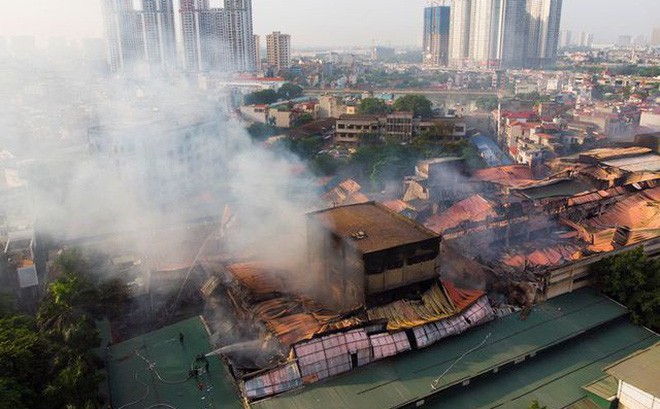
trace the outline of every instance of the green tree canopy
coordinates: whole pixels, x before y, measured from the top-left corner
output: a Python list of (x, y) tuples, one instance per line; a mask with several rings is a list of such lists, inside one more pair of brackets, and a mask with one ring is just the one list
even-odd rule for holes
[(311, 122), (314, 121), (314, 117), (310, 114), (309, 113), (305, 113), (301, 115), (300, 116), (296, 121), (296, 126), (301, 126)]
[(647, 326), (656, 331), (660, 330), (660, 260), (649, 259), (645, 254), (642, 247), (634, 250), (606, 258), (593, 265), (591, 270), (595, 280), (595, 285), (598, 290), (622, 303), (630, 309), (633, 320)]
[(382, 99), (376, 98), (363, 98), (360, 102), (358, 109), (358, 113), (364, 115), (380, 115), (389, 113), (391, 110), (389, 106)]
[(249, 94), (244, 97), (244, 103), (247, 105), (258, 105), (271, 104), (277, 101), (279, 96), (278, 93), (271, 89), (266, 89), (268, 90), (257, 91)]
[(0, 317), (0, 402), (0, 408), (20, 409), (25, 408), (47, 409), (60, 408), (97, 408), (102, 406), (98, 393), (100, 360), (91, 349), (99, 346), (100, 342), (94, 322), (95, 318), (120, 312), (127, 304), (128, 291), (124, 283), (115, 279), (106, 280), (89, 273), (91, 266), (96, 265), (93, 260), (83, 258), (77, 251), (65, 251), (55, 262), (62, 276), (50, 284), (39, 306), (36, 319), (5, 309)]
[(476, 104), (477, 108), (483, 111), (486, 111), (490, 112), (498, 108), (498, 98), (495, 96), (491, 96), (489, 97), (482, 97), (478, 99), (477, 98)]
[(530, 403), (529, 408), (530, 409), (547, 409), (547, 407), (545, 406), (541, 406), (541, 404), (537, 401), (539, 400), (534, 400)]
[(292, 99), (297, 98), (303, 95), (303, 88), (297, 85), (287, 82), (281, 86), (277, 92), (278, 97), (281, 99), (288, 100)]
[(16, 311), (15, 306), (15, 298), (13, 294), (9, 292), (0, 291), (0, 318), (8, 315), (12, 315)]
[(280, 129), (272, 125), (268, 124), (258, 123), (251, 124), (247, 129), (247, 131), (251, 137), (255, 140), (262, 141), (281, 133)]
[(415, 116), (419, 116), (423, 118), (430, 118), (432, 115), (432, 104), (430, 100), (423, 95), (411, 94), (398, 98), (395, 102), (393, 107), (395, 111), (406, 111), (413, 112)]

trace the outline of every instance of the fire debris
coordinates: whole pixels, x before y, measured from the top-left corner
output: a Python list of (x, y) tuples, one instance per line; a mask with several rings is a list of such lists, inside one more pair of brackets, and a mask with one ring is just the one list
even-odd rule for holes
[[(450, 248), (452, 269), (445, 267), (443, 273), (458, 279), (462, 276), (470, 276), (469, 282), (485, 285), (491, 299), (504, 304), (525, 305), (588, 285), (590, 281), (587, 266), (601, 254), (636, 245), (653, 245), (660, 235), (660, 154), (646, 147), (629, 146), (621, 148), (607, 148), (584, 152), (573, 157), (553, 159), (542, 166), (507, 165), (478, 170), (468, 177), (460, 169), (450, 169), (441, 161), (427, 161), (419, 164), (434, 163), (444, 171), (435, 173), (433, 183), (420, 171), (405, 180), (405, 191), (399, 203), (395, 197), (387, 204), (397, 210), (409, 205), (433, 210), (431, 214), (417, 213), (415, 218), (443, 238), (443, 248)], [(458, 191), (472, 194), (449, 196), (432, 192), (434, 186), (454, 187), (457, 181), (461, 185)], [(470, 259), (470, 273), (466, 268)]]
[[(308, 245), (310, 263), (299, 271), (279, 266), (268, 260), (227, 258), (207, 267), (216, 278), (208, 280), (202, 287), (209, 300), (222, 305), (222, 314), (207, 320), (215, 329), (220, 348), (214, 351), (226, 358), (244, 396), (251, 401), (284, 392), (408, 350), (426, 347), (446, 337), (458, 334), (494, 318), (495, 314), (483, 290), (463, 290), (448, 282), (441, 281), (438, 274), (440, 236), (376, 203), (364, 203), (318, 211), (308, 215), (310, 238)], [(299, 282), (306, 279), (321, 285), (305, 286)], [(354, 237), (356, 231), (364, 233), (359, 240)]]

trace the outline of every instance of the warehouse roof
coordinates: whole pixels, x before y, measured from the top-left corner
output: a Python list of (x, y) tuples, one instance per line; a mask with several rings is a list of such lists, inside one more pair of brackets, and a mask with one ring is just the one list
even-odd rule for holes
[(638, 351), (607, 368), (606, 372), (618, 379), (623, 381), (656, 397), (660, 397), (660, 382), (657, 381), (660, 379), (660, 342), (646, 349)]
[(385, 250), (391, 248), (420, 242), (438, 237), (438, 235), (423, 226), (392, 211), (383, 205), (375, 202), (370, 202), (359, 204), (336, 207), (312, 213), (309, 216), (317, 221), (327, 229), (333, 232), (346, 241), (353, 244), (361, 253), (365, 254)]
[(604, 376), (582, 387), (586, 391), (591, 393), (596, 396), (608, 401), (612, 401), (616, 398), (618, 389), (618, 381), (612, 376)]
[(562, 179), (546, 183), (538, 184), (518, 190), (521, 194), (530, 199), (535, 200), (557, 197), (570, 197), (575, 195), (593, 190), (593, 187), (589, 184), (577, 179), (571, 179), (561, 180)]
[(651, 153), (642, 155), (631, 157), (608, 160), (603, 162), (604, 165), (622, 169), (629, 172), (643, 172), (645, 171), (656, 172), (660, 171), (660, 155)]
[(536, 399), (540, 405), (550, 408), (561, 408), (582, 409), (598, 407), (589, 404), (585, 399), (589, 394), (580, 386), (602, 377), (604, 367), (637, 349), (647, 346), (658, 340), (658, 336), (643, 328), (632, 324), (626, 320), (620, 320), (593, 332), (588, 336), (583, 336), (516, 366), (508, 370), (504, 370), (482, 382), (475, 382), (464, 388), (448, 391), (422, 407), (429, 409), (454, 408), (485, 408), (514, 409), (527, 408)]
[[(519, 363), (560, 343), (574, 339), (584, 332), (617, 319), (627, 313), (625, 308), (589, 289), (585, 289), (558, 297), (536, 307), (525, 321), (517, 315), (511, 315), (476, 328), (459, 336), (446, 339), (426, 349), (414, 352), (356, 370), (345, 376), (253, 404), (254, 408), (265, 409), (322, 407), (324, 402), (332, 402), (335, 408), (372, 408), (399, 407), (415, 403), (467, 382), (482, 384), (477, 378), (486, 375), (507, 365)], [(588, 351), (592, 358), (589, 362), (580, 360), (588, 352), (577, 349), (567, 356), (561, 355), (560, 362), (549, 365), (561, 365), (562, 371), (570, 375), (570, 366), (579, 367), (592, 365), (599, 370), (611, 360), (599, 365), (594, 361), (628, 345), (640, 342), (639, 338), (650, 337), (650, 332), (630, 325), (628, 332), (619, 336), (622, 346), (613, 347), (606, 341), (600, 341)], [(533, 375), (518, 377), (510, 374), (518, 383), (515, 388), (502, 382), (496, 387), (489, 387), (490, 382), (497, 382), (501, 375), (482, 383), (489, 392), (482, 395), (471, 393), (457, 395), (452, 391), (452, 397), (459, 403), (443, 407), (474, 407), (474, 401), (480, 401), (477, 406), (483, 406), (501, 397), (506, 390), (512, 399), (521, 394), (517, 390), (529, 384), (529, 380), (537, 379), (534, 371), (526, 368), (541, 364), (534, 359), (519, 368)], [(598, 376), (578, 381), (577, 388)], [(608, 348), (608, 352), (597, 351), (600, 346)], [(437, 379), (435, 391), (430, 385)], [(568, 349), (574, 348), (572, 340)]]
[(647, 154), (651, 152), (651, 149), (643, 147), (630, 147), (628, 148), (601, 148), (579, 153), (579, 157), (580, 161), (585, 162), (595, 163), (603, 161), (623, 158)]
[[(225, 365), (216, 357), (209, 358), (209, 372), (196, 378), (189, 378), (188, 373), (198, 354), (205, 354), (213, 350), (206, 327), (201, 317), (195, 317), (161, 329), (109, 347), (107, 359), (107, 366), (113, 407), (133, 406), (142, 408), (168, 405), (172, 407), (202, 407), (243, 408)], [(182, 343), (179, 339), (179, 333), (185, 335)]]

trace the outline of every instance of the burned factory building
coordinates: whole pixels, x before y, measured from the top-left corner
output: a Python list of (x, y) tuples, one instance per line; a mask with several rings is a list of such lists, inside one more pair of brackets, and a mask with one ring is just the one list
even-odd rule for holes
[(445, 338), (459, 334), (493, 319), (496, 315), (484, 291), (459, 288), (439, 276), (441, 237), (418, 223), (374, 202), (328, 208), (307, 214), (307, 263), (297, 271), (288, 270), (266, 259), (236, 254), (206, 262), (206, 269), (216, 277), (203, 288), (207, 304), (219, 307), (222, 312), (209, 315), (207, 319), (219, 347), (214, 353), (225, 359), (243, 397), (249, 402), (272, 396), (329, 378), (407, 351), (425, 348)]
[[(321, 210), (309, 215), (309, 236), (319, 238), (308, 242), (309, 264), (319, 272), (329, 292), (324, 299), (332, 301), (333, 307), (338, 308), (365, 305), (370, 306), (385, 303), (428, 288), (437, 277), (437, 262), (440, 251), (440, 236), (411, 220), (395, 213), (383, 205), (372, 202)], [(317, 234), (316, 229), (321, 229), (323, 234)]]

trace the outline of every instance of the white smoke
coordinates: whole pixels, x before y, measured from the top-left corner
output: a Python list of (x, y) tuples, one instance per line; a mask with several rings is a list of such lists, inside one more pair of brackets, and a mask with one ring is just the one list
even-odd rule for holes
[[(154, 255), (179, 251), (188, 255), (194, 254), (205, 237), (193, 239), (188, 235), (165, 233), (168, 229), (194, 221), (220, 219), (227, 205), (232, 216), (232, 230), (226, 241), (231, 252), (256, 254), (261, 258), (299, 263), (305, 260), (305, 212), (312, 209), (317, 197), (316, 188), (297, 159), (272, 152), (252, 141), (239, 122), (232, 118), (223, 103), (227, 99), (218, 93), (201, 93), (191, 82), (177, 79), (140, 81), (112, 78), (73, 65), (36, 64), (25, 73), (16, 63), (7, 68), (12, 74), (1, 83), (0, 95), (7, 95), (12, 106), (27, 114), (20, 118), (2, 117), (3, 137), (0, 141), (0, 150), (8, 147), (24, 164), (21, 170), (29, 185), (29, 199), (33, 204), (37, 230), (50, 236), (75, 242), (121, 234), (120, 246), (124, 251), (137, 250)], [(159, 252), (152, 247), (167, 241), (167, 248)]]

